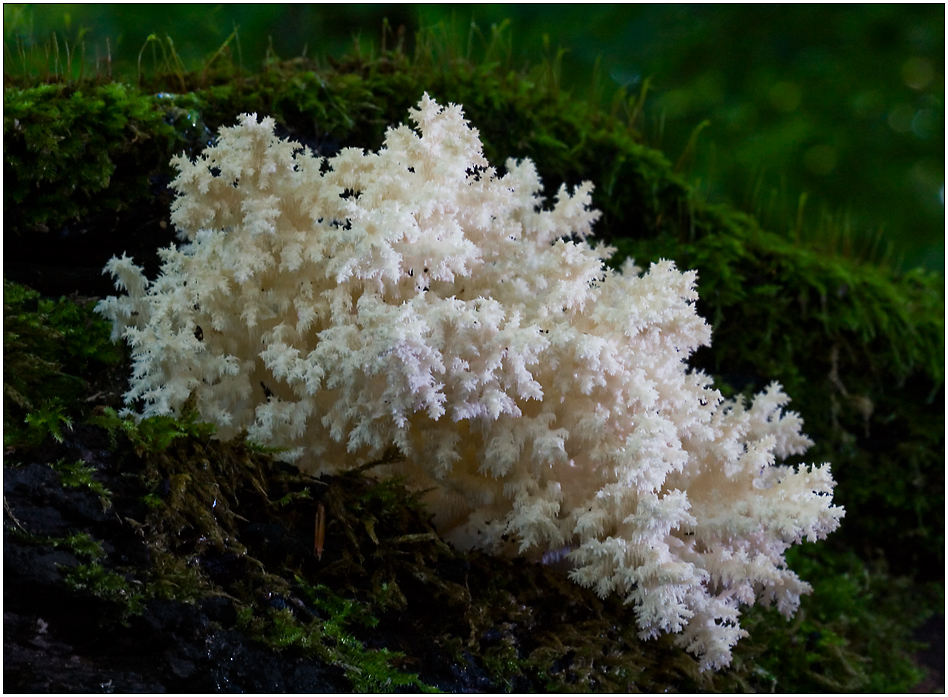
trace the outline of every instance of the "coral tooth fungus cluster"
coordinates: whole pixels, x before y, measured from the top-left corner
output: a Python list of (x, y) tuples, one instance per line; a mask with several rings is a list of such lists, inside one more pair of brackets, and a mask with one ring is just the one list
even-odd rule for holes
[(223, 439), (245, 432), (255, 442), (284, 448), (302, 469), (317, 472), (345, 469), (396, 447), (404, 458), (389, 468), (423, 491), (444, 535), (458, 546), (534, 557), (564, 549), (574, 580), (603, 594), (619, 593), (635, 606), (642, 637), (675, 631), (679, 644), (700, 657), (703, 668), (725, 667), (742, 632), (739, 606), (763, 601), (790, 615), (809, 586), (784, 565), (783, 553), (794, 543), (823, 538), (837, 527), (844, 511), (833, 504), (829, 465), (795, 467), (779, 463), (810, 445), (778, 384), (745, 402), (724, 400), (705, 374), (688, 369), (687, 358), (712, 338), (709, 326), (695, 311), (696, 274), (660, 260), (644, 272), (628, 259), (617, 272), (603, 264), (613, 250), (587, 242), (599, 213), (591, 209), (591, 184), (559, 189), (553, 208), (544, 209), (539, 177), (531, 161), (507, 160), (503, 177), (484, 159), (477, 131), (468, 125), (459, 106), (441, 107), (426, 95), (409, 115), (418, 128), (391, 127), (379, 152), (345, 149), (328, 161), (274, 135), (274, 120), (246, 114), (193, 162), (178, 156), (172, 219), (184, 246), (163, 250), (163, 273), (151, 283), (125, 255), (107, 267), (126, 294), (104, 300), (98, 308), (133, 349), (134, 371), (126, 401), (146, 415), (177, 412), (190, 397)]

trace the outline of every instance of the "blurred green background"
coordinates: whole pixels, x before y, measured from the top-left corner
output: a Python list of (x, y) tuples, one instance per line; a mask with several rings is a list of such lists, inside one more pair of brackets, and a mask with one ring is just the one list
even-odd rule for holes
[[(504, 27), (502, 50), (491, 55), (512, 70), (563, 54), (559, 82), (578, 99), (599, 100), (607, 107), (619, 87), (638, 94), (648, 79), (650, 88), (641, 130), (647, 143), (665, 150), (710, 201), (727, 202), (757, 215), (773, 231), (794, 231), (803, 219), (805, 234), (845, 253), (882, 260), (901, 270), (919, 265), (944, 274), (944, 66), (945, 5), (370, 5), (212, 5), (4, 4), (4, 77), (24, 71), (24, 55), (44, 57), (53, 31), (61, 53), (70, 46), (73, 71), (88, 74), (109, 55), (113, 74), (135, 79), (140, 54), (147, 70), (156, 42), (146, 48), (148, 35), (169, 36), (186, 67), (199, 67), (238, 29), (228, 48), (246, 71), (260, 67), (268, 51), (282, 58), (341, 56), (358, 43), (363, 53), (381, 48), (384, 20), (388, 21), (387, 46), (391, 49), (402, 26), (405, 49), (411, 56), (417, 30), (426, 28), (456, 41), (460, 53), (481, 57), (495, 27)], [(695, 149), (687, 145), (698, 128)]]

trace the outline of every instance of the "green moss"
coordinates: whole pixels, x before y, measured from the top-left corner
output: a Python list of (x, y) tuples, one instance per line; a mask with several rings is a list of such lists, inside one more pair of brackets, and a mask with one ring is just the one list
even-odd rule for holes
[(62, 298), (57, 301), (42, 299), (37, 292), (4, 279), (4, 443), (6, 447), (39, 445), (48, 435), (61, 442), (64, 428), (70, 428), (73, 419), (83, 413), (80, 398), (84, 396), (88, 377), (103, 366), (118, 363), (124, 352), (110, 341), (111, 329), (107, 323), (93, 313), (91, 307)]
[(417, 675), (402, 672), (394, 665), (402, 656), (384, 649), (367, 650), (363, 644), (344, 629), (347, 608), (353, 604), (337, 600), (332, 603), (333, 609), (341, 613), (337, 616), (330, 615), (326, 620), (315, 618), (304, 624), (289, 609), (269, 610), (264, 617), (257, 617), (246, 610), (241, 617), (240, 626), (251, 635), (258, 636), (267, 645), (277, 650), (295, 649), (314, 654), (327, 663), (342, 666), (352, 685), (352, 691), (358, 693), (392, 692), (405, 687), (413, 687), (422, 692), (433, 692), (437, 691), (419, 680)]
[(10, 530), (16, 537), (18, 541), (35, 546), (47, 546), (53, 548), (66, 548), (78, 557), (86, 558), (92, 561), (100, 560), (106, 556), (101, 543), (93, 538), (88, 532), (75, 532), (66, 537), (55, 537), (31, 534), (19, 527)]
[[(72, 552), (81, 557), (86, 557), (92, 560), (97, 560), (105, 557), (105, 552), (100, 542), (96, 540), (88, 533), (79, 532), (71, 535), (62, 541), (63, 546), (69, 548)], [(57, 546), (54, 541), (53, 546)]]
[[(776, 690), (791, 688), (800, 692), (826, 692), (900, 693), (910, 691), (924, 676), (913, 660), (913, 653), (921, 647), (911, 637), (911, 627), (921, 624), (942, 601), (936, 586), (918, 587), (907, 578), (891, 576), (883, 565), (864, 562), (851, 552), (837, 552), (808, 543), (788, 555), (791, 565), (802, 577), (810, 579), (814, 588), (813, 594), (803, 598), (800, 609), (790, 621), (777, 617), (775, 611), (754, 607), (743, 624), (751, 632), (757, 646), (767, 646), (768, 650), (752, 656), (756, 667), (774, 676)], [(739, 650), (742, 661), (748, 655)]]
[(133, 588), (123, 576), (115, 572), (107, 570), (97, 560), (89, 563), (63, 569), (66, 585), (75, 592), (82, 594), (88, 594), (119, 607), (124, 617), (140, 613), (143, 606), (143, 596)]
[(115, 409), (107, 407), (90, 419), (90, 423), (104, 428), (108, 431), (114, 447), (119, 433), (129, 440), (138, 454), (151, 453), (156, 454), (165, 451), (176, 439), (188, 437), (208, 437), (214, 434), (213, 426), (199, 422), (192, 405), (186, 404), (180, 417), (173, 417), (160, 415), (137, 421), (129, 418), (120, 416)]
[(12, 221), (8, 233), (18, 234), (56, 229), (100, 210), (120, 211), (128, 209), (149, 194), (149, 181), (140, 174), (166, 169), (174, 141), (174, 130), (166, 123), (154, 97), (141, 95), (138, 91), (121, 83), (97, 85), (48, 84), (22, 89), (14, 87), (4, 89), (4, 219)]
[(26, 426), (25, 432), (15, 427), (5, 434), (5, 446), (26, 445), (38, 445), (49, 437), (60, 443), (64, 441), (63, 429), (68, 430), (72, 428), (72, 419), (64, 413), (66, 409), (58, 398), (54, 398), (42, 406), (26, 415), (23, 420)]
[(417, 674), (403, 672), (395, 667), (404, 658), (404, 654), (386, 649), (368, 650), (361, 641), (348, 631), (347, 626), (356, 624), (369, 628), (377, 627), (378, 619), (368, 614), (362, 605), (352, 600), (340, 597), (324, 586), (311, 586), (298, 576), (296, 582), (299, 589), (321, 618), (317, 620), (319, 632), (331, 647), (330, 663), (348, 666), (347, 673), (355, 692), (388, 692), (404, 687), (412, 686), (423, 692), (434, 692), (438, 691), (421, 681)]
[(84, 488), (98, 495), (105, 511), (111, 506), (111, 492), (92, 477), (96, 469), (86, 464), (82, 459), (72, 463), (68, 463), (63, 460), (51, 463), (51, 467), (57, 472), (64, 487)]

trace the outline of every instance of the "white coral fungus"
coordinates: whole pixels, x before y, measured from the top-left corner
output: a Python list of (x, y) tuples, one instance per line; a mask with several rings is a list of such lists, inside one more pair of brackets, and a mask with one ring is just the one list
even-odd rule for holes
[(288, 448), (299, 467), (316, 473), (344, 469), (396, 447), (405, 459), (391, 468), (423, 490), (445, 536), (459, 546), (535, 556), (568, 547), (572, 579), (605, 595), (616, 591), (635, 605), (642, 638), (669, 631), (709, 669), (727, 665), (740, 635), (739, 606), (761, 600), (790, 615), (809, 586), (786, 567), (782, 554), (793, 543), (821, 538), (836, 528), (844, 511), (831, 503), (833, 483), (828, 465), (795, 468), (775, 462), (810, 446), (796, 414), (782, 411), (788, 399), (774, 383), (749, 404), (723, 400), (707, 376), (686, 366), (691, 352), (710, 341), (710, 327), (694, 311), (696, 274), (662, 260), (643, 273), (628, 260), (619, 273), (603, 265), (613, 250), (585, 242), (599, 213), (590, 209), (592, 184), (560, 188), (552, 210), (542, 209), (541, 183), (532, 162), (508, 160), (502, 177), (485, 161), (477, 131), (469, 127), (458, 105), (442, 108), (426, 95), (409, 115), (419, 128), (389, 128), (379, 153), (346, 148), (328, 161), (274, 135), (274, 120), (245, 114), (194, 162), (178, 156), (172, 219), (185, 246), (162, 250), (163, 272), (153, 283), (124, 255), (106, 266), (126, 295), (105, 299), (98, 308), (133, 349), (134, 371), (126, 402), (141, 405), (144, 415), (175, 413), (192, 394), (200, 414), (226, 439), (244, 431), (258, 443)]

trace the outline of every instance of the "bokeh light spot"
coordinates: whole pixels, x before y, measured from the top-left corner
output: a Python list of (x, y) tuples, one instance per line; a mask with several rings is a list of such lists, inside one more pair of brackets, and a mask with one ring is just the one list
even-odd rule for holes
[(928, 139), (933, 136), (937, 126), (937, 122), (935, 112), (931, 109), (921, 109), (915, 113), (911, 123), (911, 131), (918, 137), (922, 139)]
[(794, 83), (786, 81), (776, 83), (772, 86), (769, 92), (769, 97), (771, 105), (777, 110), (785, 112), (793, 112), (799, 105), (802, 98), (802, 94), (800, 88)]
[(918, 57), (913, 57), (904, 62), (901, 70), (902, 78), (905, 84), (913, 89), (920, 90), (926, 87), (931, 81), (934, 75), (934, 69), (930, 61), (924, 58)]
[(915, 111), (910, 105), (903, 103), (898, 103), (889, 112), (887, 121), (890, 127), (897, 132), (902, 133), (908, 132), (912, 126), (912, 121), (915, 115)]
[(837, 163), (837, 153), (834, 147), (827, 145), (817, 145), (808, 149), (804, 155), (804, 164), (808, 171), (815, 175), (822, 176), (828, 175), (834, 170)]
[(611, 79), (621, 86), (626, 87), (633, 87), (639, 84), (641, 80), (641, 73), (635, 70), (624, 68), (620, 66), (614, 66), (609, 72)]

